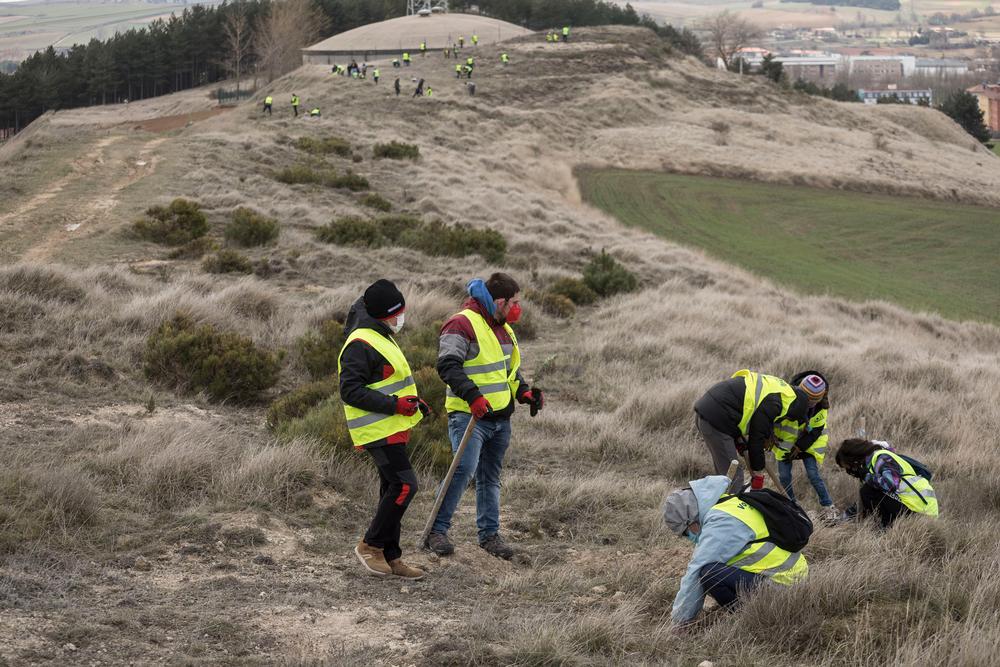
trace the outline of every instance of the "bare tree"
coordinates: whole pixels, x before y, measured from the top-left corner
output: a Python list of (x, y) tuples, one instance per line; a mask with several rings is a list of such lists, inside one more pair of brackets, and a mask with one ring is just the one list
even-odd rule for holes
[(763, 35), (762, 29), (731, 11), (727, 10), (707, 18), (704, 24), (704, 28), (709, 35), (710, 47), (722, 61), (726, 68), (729, 67), (738, 51)]
[(257, 34), (255, 49), (260, 59), (260, 64), (266, 73), (269, 81), (301, 65), (300, 49), (318, 40), (328, 25), (328, 19), (312, 0), (278, 0), (271, 3), (269, 12), (262, 22)]
[(236, 90), (239, 94), (242, 75), (245, 70), (246, 62), (253, 51), (252, 38), (252, 28), (245, 1), (239, 0), (234, 4), (229, 6), (223, 24), (223, 29), (226, 46), (226, 68), (236, 79)]

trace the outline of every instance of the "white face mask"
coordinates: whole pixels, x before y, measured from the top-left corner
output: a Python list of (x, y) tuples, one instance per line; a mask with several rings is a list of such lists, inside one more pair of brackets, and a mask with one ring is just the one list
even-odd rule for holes
[(397, 317), (396, 324), (390, 326), (392, 333), (396, 334), (400, 332), (404, 325), (405, 319), (405, 313), (402, 313)]

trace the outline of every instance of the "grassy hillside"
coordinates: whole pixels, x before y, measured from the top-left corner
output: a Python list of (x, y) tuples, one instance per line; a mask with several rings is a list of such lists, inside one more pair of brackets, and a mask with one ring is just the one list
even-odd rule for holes
[[(1000, 431), (1000, 329), (908, 311), (896, 305), (801, 294), (582, 205), (574, 170), (583, 165), (668, 169), (997, 203), (1000, 199), (1000, 163), (934, 110), (865, 108), (808, 98), (677, 58), (648, 31), (612, 28), (575, 31), (571, 44), (547, 45), (542, 34), (503, 45), (512, 64), (501, 66), (498, 47), (477, 48), (474, 98), (454, 76), (454, 60), (418, 56), (401, 77), (404, 95), (392, 95), (392, 67), (383, 66), (381, 84), (331, 76), (328, 67), (302, 67), (259, 91), (256, 99), (214, 116), (205, 90), (130, 105), (50, 113), (0, 150), (0, 552), (0, 663), (18, 664), (643, 665), (861, 665), (990, 665), (1000, 650), (996, 538), (1000, 491), (988, 435)], [(691, 406), (707, 386), (746, 366), (782, 375), (820, 367), (832, 382), (831, 437), (835, 444), (865, 417), (868, 429), (931, 465), (944, 516), (937, 522), (907, 521), (883, 536), (862, 525), (820, 526), (807, 549), (811, 579), (787, 591), (769, 589), (736, 616), (714, 613), (685, 635), (671, 630), (668, 612), (692, 546), (660, 530), (662, 495), (710, 471), (709, 456), (693, 429)], [(426, 420), (414, 435), (420, 489), (404, 521), (404, 557), (430, 573), (421, 583), (378, 580), (364, 574), (351, 551), (371, 517), (378, 485), (371, 462), (347, 448), (333, 375), (345, 313), (367, 284), (380, 276), (395, 279), (407, 297), (407, 323), (401, 338), (421, 392), (440, 411), (444, 390), (434, 371), (436, 324), (459, 308), (468, 278), (509, 270), (528, 291), (520, 332), (525, 377), (546, 391), (546, 407), (534, 420), (519, 407), (504, 471), (502, 531), (523, 552), (515, 562), (499, 562), (477, 548), (473, 494), (466, 495), (451, 533), (457, 554), (440, 560), (412, 549), (440, 476), (443, 419)], [(638, 278), (635, 291), (591, 299), (577, 282), (602, 248)], [(171, 208), (202, 236), (180, 247), (158, 244), (157, 225), (176, 196), (199, 203)], [(244, 378), (239, 401), (187, 370), (196, 357), (199, 369)], [(827, 462), (823, 470), (838, 505), (853, 503), (858, 485)], [(323, 117), (294, 119), (288, 100), (293, 92)], [(796, 470), (797, 491), (809, 510), (818, 508), (803, 472)], [(433, 85), (433, 98), (412, 98), (413, 78)], [(274, 116), (262, 116), (260, 101), (275, 96)], [(570, 286), (580, 305), (554, 294)]]
[(1000, 290), (983, 289), (1000, 281), (1000, 210), (909, 198), (869, 195), (819, 189), (650, 172), (581, 170), (579, 176), (583, 199), (616, 217), (627, 225), (646, 229), (673, 241), (703, 249), (714, 256), (783, 284), (813, 294), (830, 294), (856, 300), (885, 299), (915, 310), (930, 310), (950, 317), (1000, 322)]

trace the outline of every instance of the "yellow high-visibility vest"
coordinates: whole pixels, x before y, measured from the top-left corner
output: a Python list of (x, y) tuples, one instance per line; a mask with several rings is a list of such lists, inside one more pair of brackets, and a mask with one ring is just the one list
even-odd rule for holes
[(765, 399), (772, 394), (781, 394), (782, 409), (776, 424), (786, 414), (792, 403), (797, 398), (793, 388), (781, 378), (743, 369), (733, 374), (733, 378), (742, 377), (746, 385), (743, 412), (739, 427), (740, 433), (745, 437), (748, 433), (748, 424), (753, 414)]
[[(784, 419), (775, 425), (774, 430), (777, 446), (774, 451), (777, 460), (782, 461), (788, 456), (788, 452), (794, 447), (799, 438), (806, 433), (807, 429), (804, 423), (789, 419)], [(820, 435), (806, 451), (815, 458), (818, 464), (822, 465), (828, 448), (829, 437), (826, 429), (828, 417), (828, 409), (821, 409), (809, 420), (808, 425), (811, 429), (823, 428), (824, 432)]]
[[(386, 395), (407, 396), (418, 396), (417, 390), (411, 370), (402, 351), (393, 339), (385, 336), (373, 329), (359, 328), (350, 334), (342, 347), (338, 361), (338, 373), (342, 372), (340, 358), (348, 345), (357, 340), (361, 340), (373, 347), (393, 367), (393, 374), (387, 378), (365, 385), (370, 389)], [(344, 407), (347, 426), (353, 443), (359, 447), (410, 429), (424, 418), (419, 410), (411, 416), (396, 414), (390, 415), (371, 412), (344, 403)]]
[(269, 105), (273, 103), (273, 99), (272, 96), (266, 96), (264, 102), (264, 103)]
[[(520, 358), (519, 347), (513, 331), (508, 324), (502, 325), (513, 343), (509, 346), (502, 346), (483, 316), (473, 310), (465, 309), (458, 314), (469, 320), (475, 334), (479, 352), (475, 358), (467, 360), (463, 363), (463, 369), (468, 377), (475, 383), (494, 411), (501, 411), (509, 405), (518, 388), (517, 372), (520, 366)], [(445, 409), (450, 412), (470, 412), (469, 404), (454, 394), (449, 387), (446, 392)]]
[(914, 468), (904, 459), (895, 453), (885, 449), (879, 449), (872, 454), (868, 464), (868, 471), (874, 475), (876, 461), (879, 457), (884, 455), (892, 458), (900, 467), (904, 480), (894, 495), (902, 504), (914, 512), (934, 517), (939, 516), (939, 508), (935, 492), (929, 480), (916, 474)]
[(292, 96), (291, 101), (292, 106), (299, 106), (299, 97), (297, 96)]
[(799, 552), (789, 552), (766, 540), (769, 534), (764, 518), (760, 511), (733, 495), (715, 505), (712, 509), (721, 511), (738, 519), (755, 532), (754, 541), (749, 543), (743, 551), (728, 560), (726, 564), (755, 574), (769, 577), (775, 583), (789, 585), (805, 578), (808, 574), (808, 565), (804, 556)]

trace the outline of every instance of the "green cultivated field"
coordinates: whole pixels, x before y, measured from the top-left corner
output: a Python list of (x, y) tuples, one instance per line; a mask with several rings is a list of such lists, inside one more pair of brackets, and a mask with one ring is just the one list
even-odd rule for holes
[(673, 241), (703, 249), (714, 256), (801, 291), (828, 294), (859, 300), (874, 298), (893, 301), (911, 309), (934, 311), (952, 318), (1000, 322), (1000, 210), (933, 201), (712, 178), (626, 170), (581, 170), (578, 175), (584, 200), (618, 218), (626, 225), (644, 228)]

